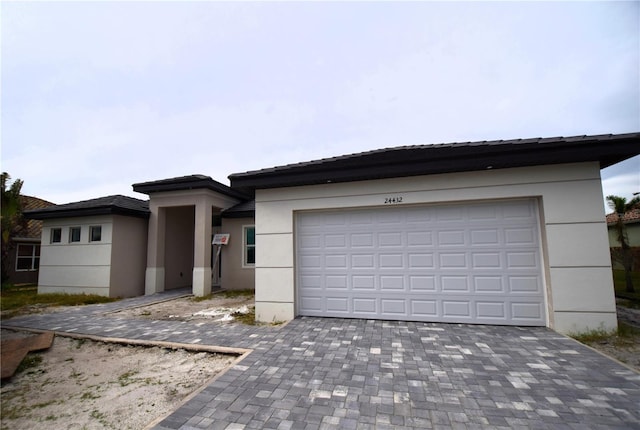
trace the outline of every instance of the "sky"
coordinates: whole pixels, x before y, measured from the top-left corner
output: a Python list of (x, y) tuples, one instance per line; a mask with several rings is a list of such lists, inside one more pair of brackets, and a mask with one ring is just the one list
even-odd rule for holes
[[(24, 181), (23, 192), (58, 204), (116, 194), (147, 198), (132, 191), (132, 183), (203, 173), (227, 185), (229, 174), (393, 146), (465, 141), (638, 132), (640, 128), (640, 2), (208, 2), (54, 2), (5, 1), (0, 4), (1, 50), (1, 169)], [(638, 156), (602, 171), (604, 193), (628, 197), (640, 190), (640, 160)]]

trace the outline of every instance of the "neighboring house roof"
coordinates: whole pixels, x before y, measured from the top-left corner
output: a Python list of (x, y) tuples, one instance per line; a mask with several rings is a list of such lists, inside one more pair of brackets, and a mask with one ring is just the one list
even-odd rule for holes
[[(640, 208), (636, 208), (626, 212), (623, 216), (622, 220), (624, 224), (639, 223), (640, 221)], [(606, 214), (606, 221), (608, 225), (615, 225), (618, 221), (618, 214), (616, 213)]]
[(259, 170), (229, 175), (232, 188), (248, 193), (258, 189), (377, 179), (492, 169), (578, 162), (597, 161), (602, 169), (640, 153), (640, 133), (629, 134), (541, 138), (450, 143), (442, 144), (406, 146), (382, 149)]
[(148, 218), (150, 214), (148, 202), (130, 197), (119, 195), (114, 195), (83, 201), (59, 205), (23, 212), (25, 217), (39, 220), (61, 218), (77, 217), (99, 215), (122, 215), (135, 217)]
[(196, 189), (208, 189), (232, 197), (244, 200), (250, 197), (242, 193), (212, 179), (211, 177), (199, 174), (186, 176), (153, 181), (133, 184), (133, 190), (140, 193), (149, 194), (159, 192)]
[[(29, 239), (38, 239), (41, 237), (42, 225), (42, 221), (34, 219), (27, 219), (25, 226), (18, 226), (12, 240)], [(32, 196), (22, 195), (20, 197), (22, 212), (50, 207), (54, 205), (54, 203)]]
[(250, 200), (238, 204), (234, 206), (223, 211), (220, 215), (224, 218), (240, 218), (255, 217), (255, 200)]

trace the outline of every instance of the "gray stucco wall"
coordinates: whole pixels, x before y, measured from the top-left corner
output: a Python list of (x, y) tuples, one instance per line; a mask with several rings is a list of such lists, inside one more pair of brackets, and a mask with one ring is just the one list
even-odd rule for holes
[(113, 219), (113, 235), (111, 264), (110, 297), (132, 297), (144, 294), (145, 272), (148, 223), (146, 219), (121, 216), (115, 215)]
[(221, 233), (230, 233), (230, 239), (229, 244), (223, 247), (222, 254), (222, 267), (221, 286), (226, 289), (234, 290), (245, 289), (255, 289), (255, 284), (254, 267), (243, 267), (243, 226), (253, 226), (255, 222), (254, 218), (239, 218), (237, 219), (223, 218), (222, 223)]

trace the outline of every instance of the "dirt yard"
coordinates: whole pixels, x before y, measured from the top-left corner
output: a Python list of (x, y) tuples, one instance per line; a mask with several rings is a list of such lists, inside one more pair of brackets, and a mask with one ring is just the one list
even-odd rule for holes
[(206, 321), (213, 322), (233, 322), (234, 319), (232, 314), (236, 312), (243, 313), (248, 313), (254, 308), (254, 299), (253, 295), (243, 295), (236, 297), (225, 297), (222, 295), (214, 295), (210, 300), (196, 301), (191, 297), (187, 297), (160, 303), (153, 305), (116, 312), (110, 315), (120, 317), (159, 320), (192, 321), (197, 320), (200, 322)]
[[(44, 428), (71, 429), (141, 429), (175, 409), (192, 393), (205, 386), (209, 380), (232, 363), (238, 356), (153, 347), (129, 346), (56, 336), (52, 347), (45, 351), (30, 354), (24, 362), (28, 367), (1, 384), (1, 430)], [(118, 317), (226, 323), (238, 324), (231, 315), (235, 312), (248, 313), (253, 307), (253, 296), (227, 297), (216, 295), (212, 299), (201, 301), (185, 298), (110, 314)], [(2, 330), (2, 338), (30, 335), (28, 333)]]

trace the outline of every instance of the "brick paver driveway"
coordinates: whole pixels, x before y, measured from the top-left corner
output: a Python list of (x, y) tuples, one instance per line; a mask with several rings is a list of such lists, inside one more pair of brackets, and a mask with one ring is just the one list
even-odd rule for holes
[(576, 342), (545, 328), (532, 328), (313, 318), (299, 318), (280, 328), (124, 319), (103, 314), (110, 304), (62, 312), (11, 319), (2, 325), (27, 327), (104, 336), (249, 348), (253, 351), (178, 409), (156, 425), (154, 429), (239, 429), (248, 428), (297, 429), (337, 428), (358, 429), (412, 428), (419, 429), (444, 428), (522, 428), (561, 429), (640, 428), (640, 375)]

